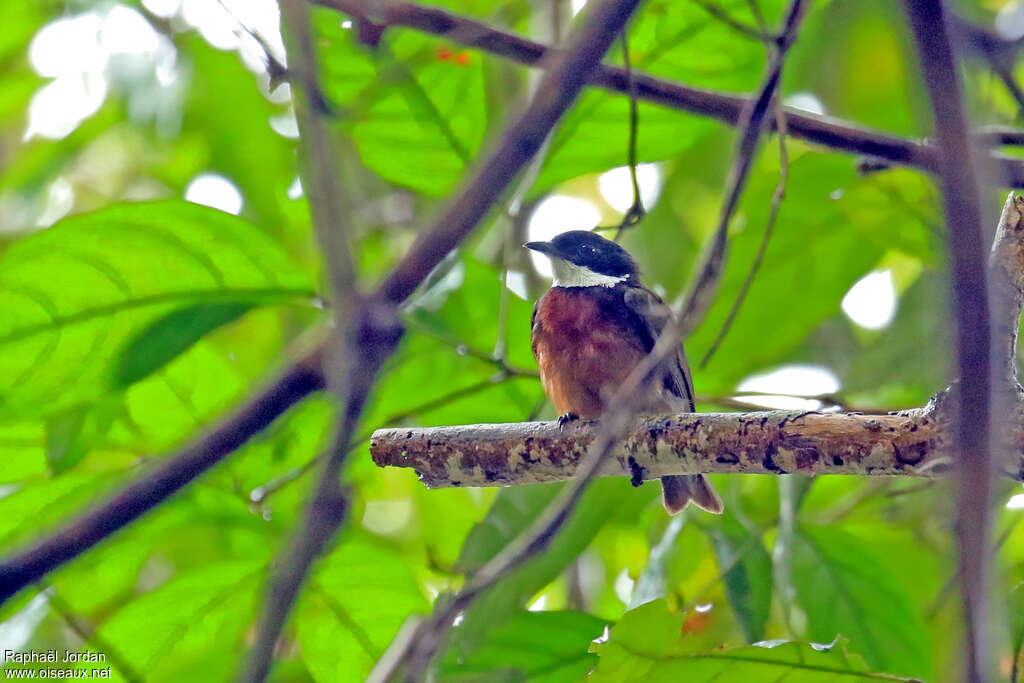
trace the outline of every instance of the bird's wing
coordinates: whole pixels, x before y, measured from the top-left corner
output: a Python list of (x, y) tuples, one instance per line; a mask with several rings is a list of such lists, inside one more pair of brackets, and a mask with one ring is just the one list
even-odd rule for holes
[[(642, 286), (629, 286), (624, 293), (624, 300), (627, 306), (635, 312), (649, 334), (653, 344), (671, 319), (672, 311), (657, 294)], [(664, 364), (663, 384), (665, 388), (670, 394), (683, 400), (686, 405), (682, 407), (691, 413), (695, 407), (693, 386), (689, 367), (682, 343), (676, 346), (676, 351)]]

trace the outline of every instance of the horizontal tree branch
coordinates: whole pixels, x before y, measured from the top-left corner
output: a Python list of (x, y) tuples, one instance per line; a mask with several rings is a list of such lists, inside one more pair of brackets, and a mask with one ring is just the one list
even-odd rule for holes
[[(495, 28), (483, 22), (438, 9), (400, 1), (376, 3), (363, 0), (312, 0), (317, 4), (335, 9), (351, 16), (388, 26), (403, 26), (442, 37), (456, 44), (479, 49), (528, 66), (537, 65), (549, 50), (549, 46)], [(842, 151), (882, 159), (891, 164), (913, 167), (932, 173), (940, 172), (936, 146), (868, 129), (829, 117), (813, 115), (801, 110), (783, 107), (789, 136)], [(637, 97), (661, 105), (715, 119), (736, 127), (751, 101), (749, 97), (687, 86), (633, 70), (632, 77)], [(630, 81), (624, 68), (601, 64), (587, 79), (587, 84), (623, 94), (630, 94)], [(992, 154), (987, 164), (996, 174), (996, 181), (1013, 188), (1024, 188), (1024, 162)]]
[[(806, 474), (833, 474), (931, 476), (949, 471), (953, 461), (953, 423), (937, 404), (884, 416), (847, 413), (797, 413), (780, 411), (685, 414), (638, 418), (597, 474), (601, 476), (630, 476), (635, 483), (667, 475), (707, 473)], [(413, 468), (427, 487), (434, 488), (462, 486), (506, 486), (571, 479), (595, 434), (592, 422), (559, 428), (557, 421), (426, 428), (394, 428), (375, 431), (371, 440), (371, 454), (376, 465)], [(1024, 431), (1024, 408), (1018, 407), (1014, 430), (1018, 464), (1008, 463), (1007, 474), (1019, 478)]]

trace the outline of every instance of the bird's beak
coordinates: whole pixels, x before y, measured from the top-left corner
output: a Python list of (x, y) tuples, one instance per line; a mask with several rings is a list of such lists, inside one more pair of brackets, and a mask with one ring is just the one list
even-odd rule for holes
[(524, 243), (523, 247), (549, 256), (557, 256), (556, 249), (550, 242), (538, 241)]

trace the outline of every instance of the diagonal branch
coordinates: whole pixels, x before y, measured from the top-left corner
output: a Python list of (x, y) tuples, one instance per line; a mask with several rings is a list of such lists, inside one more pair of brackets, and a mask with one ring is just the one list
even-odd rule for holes
[[(292, 77), (293, 102), (300, 135), (301, 169), (317, 239), (326, 258), (333, 297), (334, 321), (341, 348), (328, 347), (325, 355), (327, 380), (343, 405), (340, 423), (302, 527), (281, 555), (280, 566), (272, 578), (259, 625), (242, 680), (256, 682), (265, 680), (270, 671), (277, 641), (312, 566), (341, 526), (347, 513), (348, 500), (340, 485), (340, 474), (364, 404), (375, 381), (377, 369), (367, 362), (367, 349), (354, 341), (364, 335), (371, 313), (357, 290), (355, 269), (349, 246), (351, 217), (355, 212), (343, 193), (343, 184), (339, 180), (335, 149), (324, 118), (326, 109), (316, 73), (316, 59), (308, 8), (305, 0), (285, 0), (281, 3), (282, 25)], [(382, 340), (394, 347), (401, 335), (397, 319), (387, 329), (381, 324), (374, 330)]]
[[(441, 36), (457, 44), (482, 50), (527, 66), (537, 65), (545, 56), (550, 47), (514, 34), (498, 30), (481, 21), (460, 16), (441, 9), (431, 8), (400, 0), (377, 3), (366, 0), (311, 0), (317, 4), (386, 26), (402, 26)], [(938, 153), (934, 145), (920, 143), (822, 116), (815, 116), (796, 109), (784, 108), (791, 137), (849, 153), (882, 159), (891, 164), (908, 166), (932, 173), (939, 173)], [(638, 98), (667, 107), (715, 119), (734, 126), (738, 124), (744, 111), (750, 104), (752, 98), (691, 87), (635, 71), (633, 75)], [(602, 64), (587, 77), (587, 84), (623, 94), (630, 94), (630, 84), (624, 69)], [(1000, 156), (992, 156), (990, 164), (997, 180), (1006, 187), (1024, 188), (1024, 162)]]

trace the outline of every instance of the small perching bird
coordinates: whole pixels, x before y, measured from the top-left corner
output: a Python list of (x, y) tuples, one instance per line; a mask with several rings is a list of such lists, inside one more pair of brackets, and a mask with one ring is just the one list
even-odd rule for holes
[[(555, 406), (562, 424), (578, 418), (599, 419), (608, 398), (652, 348), (669, 319), (670, 310), (657, 295), (641, 284), (635, 261), (623, 247), (594, 233), (580, 230), (562, 233), (549, 242), (529, 242), (523, 246), (550, 258), (555, 281), (534, 307), (531, 325), (532, 348), (539, 366), (543, 388)], [(695, 411), (692, 382), (683, 347), (679, 343), (676, 353), (663, 362), (636, 410), (640, 414), (659, 414)], [(670, 514), (680, 513), (690, 502), (710, 512), (722, 513), (723, 503), (705, 475), (677, 475), (662, 477), (663, 505)]]

